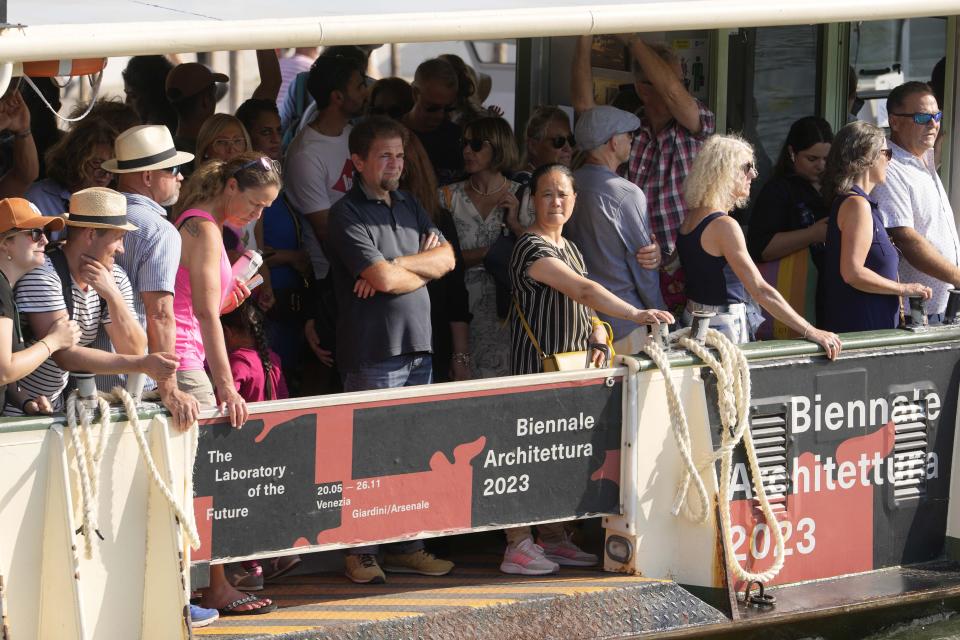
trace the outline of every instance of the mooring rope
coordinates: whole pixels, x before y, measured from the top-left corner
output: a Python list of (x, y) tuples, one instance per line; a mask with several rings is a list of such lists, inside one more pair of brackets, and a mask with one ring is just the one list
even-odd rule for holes
[[(749, 411), (751, 392), (749, 367), (743, 352), (722, 333), (714, 329), (707, 329), (705, 344), (700, 344), (691, 338), (689, 328), (672, 334), (679, 344), (700, 358), (713, 372), (717, 379), (718, 406), (722, 427), (721, 446), (699, 465), (695, 464), (692, 454), (689, 427), (676, 385), (672, 379), (669, 361), (662, 348), (654, 341), (649, 341), (644, 351), (662, 372), (665, 382), (671, 425), (684, 465), (683, 475), (679, 484), (673, 507), (673, 514), (678, 516), (682, 508), (694, 522), (704, 522), (708, 519), (710, 498), (700, 474), (719, 459), (721, 463), (718, 502), (721, 532), (727, 551), (727, 565), (740, 580), (768, 582), (778, 574), (784, 563), (784, 537), (763, 487), (763, 480), (749, 426)], [(734, 449), (743, 443), (754, 487), (764, 518), (775, 540), (774, 562), (767, 570), (756, 573), (747, 571), (740, 563), (733, 552), (732, 530), (729, 501), (729, 489)], [(692, 510), (687, 496), (692, 482), (698, 498), (698, 510)], [(714, 348), (719, 355), (719, 359), (708, 350), (708, 346)]]
[[(66, 417), (72, 445), (76, 454), (81, 496), (80, 502), (82, 523), (78, 532), (84, 533), (85, 558), (92, 558), (92, 531), (103, 540), (98, 527), (96, 512), (99, 492), (99, 472), (106, 442), (106, 434), (109, 426), (110, 402), (119, 402), (123, 404), (140, 453), (151, 480), (171, 507), (185, 536), (194, 550), (200, 548), (200, 540), (192, 510), (186, 511), (163, 479), (151, 453), (140, 423), (136, 402), (123, 387), (115, 387), (112, 393), (100, 393), (96, 400), (100, 413), (100, 433), (96, 449), (91, 444), (91, 411), (84, 407), (75, 389), (69, 396), (66, 405)], [(190, 429), (190, 446), (192, 457), (195, 457), (198, 444), (197, 429)], [(187, 475), (186, 495), (191, 496), (193, 492), (192, 468)]]

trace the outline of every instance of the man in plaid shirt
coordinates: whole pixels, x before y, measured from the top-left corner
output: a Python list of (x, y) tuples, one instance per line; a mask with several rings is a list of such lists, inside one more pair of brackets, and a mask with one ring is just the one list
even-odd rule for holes
[[(671, 263), (677, 231), (685, 215), (686, 209), (682, 195), (683, 182), (704, 140), (715, 131), (715, 116), (707, 107), (689, 93), (683, 83), (679, 61), (674, 52), (664, 45), (648, 44), (635, 36), (622, 36), (631, 53), (635, 88), (643, 106), (639, 114), (642, 124), (635, 137), (629, 159), (621, 173), (641, 188), (647, 199), (649, 216), (655, 239), (660, 244), (637, 249), (636, 257), (641, 266), (652, 269), (660, 260), (659, 251), (663, 253), (663, 270), (661, 285), (668, 308), (683, 304), (682, 281), (674, 272), (677, 265)], [(571, 93), (574, 109), (579, 114), (595, 106), (592, 82), (591, 52), (592, 36), (580, 36), (573, 57)]]

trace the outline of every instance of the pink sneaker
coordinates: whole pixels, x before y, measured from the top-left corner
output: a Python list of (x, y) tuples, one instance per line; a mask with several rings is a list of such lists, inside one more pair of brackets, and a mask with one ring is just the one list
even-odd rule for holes
[(585, 552), (573, 543), (569, 534), (565, 534), (564, 538), (561, 542), (555, 543), (548, 543), (538, 540), (538, 544), (542, 549), (544, 554), (547, 559), (563, 566), (595, 566), (599, 561), (598, 556)]
[(500, 566), (501, 572), (509, 574), (532, 575), (545, 575), (557, 572), (559, 568), (558, 564), (544, 557), (544, 550), (529, 538), (525, 539), (515, 545), (508, 545), (505, 552), (503, 561)]

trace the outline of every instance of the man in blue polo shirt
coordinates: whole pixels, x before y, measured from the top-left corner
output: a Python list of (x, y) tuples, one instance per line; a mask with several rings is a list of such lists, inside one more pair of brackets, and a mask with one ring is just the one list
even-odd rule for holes
[[(357, 172), (353, 186), (330, 210), (327, 245), (338, 307), (336, 356), (343, 378), (345, 392), (426, 384), (432, 381), (430, 301), (425, 285), (454, 269), (454, 252), (431, 221), (423, 207), (411, 194), (397, 190), (403, 167), (403, 128), (387, 117), (375, 116), (362, 121), (349, 134), (349, 151)], [(384, 556), (384, 570), (427, 575), (444, 575), (453, 568), (453, 563), (436, 558), (424, 550), (421, 541), (389, 545)], [(346, 576), (357, 583), (384, 582), (385, 577), (376, 560), (377, 547), (352, 548), (346, 560)]]

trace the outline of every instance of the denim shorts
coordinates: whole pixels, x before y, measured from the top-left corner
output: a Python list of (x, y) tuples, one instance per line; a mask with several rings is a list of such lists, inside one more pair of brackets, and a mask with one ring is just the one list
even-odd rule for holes
[(682, 316), (683, 326), (692, 326), (693, 311), (713, 311), (716, 315), (710, 318), (709, 327), (717, 330), (724, 334), (733, 344), (744, 344), (751, 341), (751, 333), (746, 314), (746, 306), (743, 302), (719, 307), (704, 305), (688, 300)]

